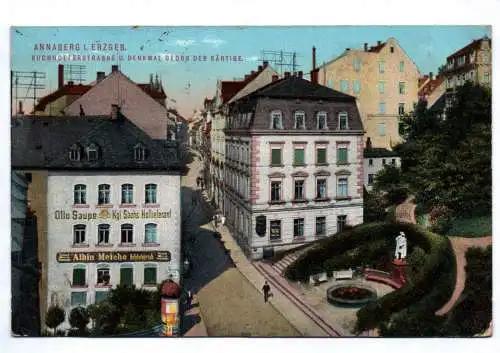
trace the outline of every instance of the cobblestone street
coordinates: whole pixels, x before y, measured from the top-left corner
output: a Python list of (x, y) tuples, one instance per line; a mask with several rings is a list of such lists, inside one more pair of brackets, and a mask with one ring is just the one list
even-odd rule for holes
[(186, 332), (185, 336), (300, 336), (299, 332), (269, 303), (264, 303), (262, 295), (235, 266), (231, 258), (225, 250), (223, 242), (215, 236), (213, 225), (209, 222), (210, 216), (205, 211), (202, 191), (196, 185), (196, 179), (199, 175), (201, 168), (201, 163), (196, 160), (189, 165), (190, 171), (182, 180), (182, 208), (184, 224), (185, 252), (191, 263), (191, 269), (189, 275), (184, 278), (184, 286), (186, 290), (191, 290), (195, 295), (195, 306), (187, 312), (184, 320)]

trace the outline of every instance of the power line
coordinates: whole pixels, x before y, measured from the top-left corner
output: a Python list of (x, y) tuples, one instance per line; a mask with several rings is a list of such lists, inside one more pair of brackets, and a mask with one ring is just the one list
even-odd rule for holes
[[(15, 110), (20, 100), (33, 99), (33, 108), (37, 103), (37, 92), (45, 88), (44, 80), (46, 79), (46, 74), (41, 72), (33, 71), (11, 71), (11, 94), (15, 104), (11, 108), (11, 114), (14, 115), (15, 114)], [(24, 97), (18, 89), (24, 89)]]
[(263, 50), (261, 53), (261, 61), (267, 61), (274, 67), (278, 69), (281, 75), (283, 74), (283, 68), (285, 68), (285, 71), (291, 71), (292, 74), (296, 73), (297, 70), (300, 65), (297, 64), (297, 56), (296, 52), (286, 52), (282, 50), (278, 51), (274, 51)]

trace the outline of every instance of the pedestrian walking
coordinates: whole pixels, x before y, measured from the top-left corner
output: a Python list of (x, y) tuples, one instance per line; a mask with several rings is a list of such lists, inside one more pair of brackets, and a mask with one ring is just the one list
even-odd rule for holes
[(270, 287), (267, 281), (265, 281), (265, 283), (262, 289), (264, 293), (264, 301), (267, 302), (270, 295), (271, 288)]
[(200, 187), (200, 177), (197, 177), (196, 179), (197, 187)]
[(218, 215), (214, 215), (213, 219), (214, 221), (215, 228), (219, 227), (218, 226)]
[(187, 294), (187, 305), (188, 309), (191, 308), (193, 297), (193, 295), (191, 291), (189, 290)]
[(221, 222), (222, 226), (224, 226), (226, 221), (226, 218), (223, 214), (221, 217)]

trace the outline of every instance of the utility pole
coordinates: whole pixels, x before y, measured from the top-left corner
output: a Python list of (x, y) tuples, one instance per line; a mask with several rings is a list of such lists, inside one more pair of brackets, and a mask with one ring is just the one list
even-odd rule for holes
[(296, 52), (286, 52), (282, 50), (278, 51), (272, 51), (263, 50), (261, 53), (261, 61), (267, 61), (274, 67), (278, 69), (281, 76), (283, 75), (283, 70), (285, 67), (285, 71), (291, 71), (292, 74), (296, 73), (299, 66), (301, 66), (297, 64), (297, 56)]

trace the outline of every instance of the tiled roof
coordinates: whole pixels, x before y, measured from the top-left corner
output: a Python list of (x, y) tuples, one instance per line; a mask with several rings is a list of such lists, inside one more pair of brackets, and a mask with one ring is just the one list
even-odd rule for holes
[[(475, 50), (479, 49), (481, 44), (484, 39), (476, 39), (478, 40), (474, 40), (470, 43), (464, 47), (458, 50), (452, 54), (447, 57), (447, 60), (452, 58), (459, 57), (470, 52), (471, 50)], [(488, 39), (490, 42), (491, 44), (491, 39)]]
[(163, 89), (163, 87), (160, 87), (160, 90), (153, 89), (151, 86), (151, 84), (137, 84), (142, 90), (153, 98), (158, 99), (165, 99), (166, 97), (166, 95)]
[(444, 77), (437, 77), (434, 79), (429, 81), (419, 89), (418, 95), (421, 96), (428, 95), (432, 93), (435, 89), (439, 87), (440, 84), (444, 81)]
[(364, 151), (364, 158), (374, 158), (393, 157), (398, 157), (397, 153), (384, 148), (365, 148)]
[(340, 92), (319, 84), (313, 83), (310, 81), (294, 76), (289, 76), (291, 77), (275, 81), (265, 86), (250, 94), (249, 97), (262, 96), (266, 97), (307, 99), (320, 100), (332, 100), (355, 101), (355, 97)]
[(373, 52), (377, 53), (381, 51), (386, 44), (385, 42), (379, 45), (373, 46), (368, 49), (368, 52)]
[[(93, 170), (180, 170), (176, 147), (167, 141), (151, 139), (140, 129), (126, 118), (111, 119), (110, 116), (50, 116), (41, 118), (34, 116), (26, 116), (12, 119), (11, 134), (12, 138), (11, 149), (11, 163), (13, 169), (36, 169)], [(92, 143), (96, 144), (100, 152), (100, 157), (97, 162), (88, 162), (83, 157), (81, 161), (69, 161), (69, 153), (70, 147), (76, 144), (82, 148)], [(134, 161), (133, 148), (139, 143), (143, 144), (148, 152), (146, 161)]]
[(246, 81), (222, 81), (221, 84), (221, 97), (222, 103), (226, 103), (228, 101), (239, 91), (246, 85)]
[(77, 85), (65, 85), (61, 88), (47, 95), (40, 99), (34, 110), (37, 111), (44, 111), (46, 106), (50, 103), (56, 100), (61, 97), (68, 95), (76, 95), (80, 96), (84, 94), (93, 87), (90, 85), (85, 85), (79, 84)]
[(418, 87), (420, 88), (428, 81), (429, 77), (428, 75), (425, 75), (421, 77), (418, 80)]

